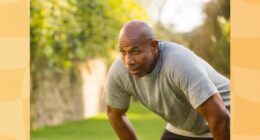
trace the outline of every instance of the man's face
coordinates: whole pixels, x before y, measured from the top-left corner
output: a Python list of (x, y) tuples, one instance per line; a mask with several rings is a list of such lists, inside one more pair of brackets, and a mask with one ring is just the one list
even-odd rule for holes
[(125, 65), (131, 74), (137, 77), (141, 77), (148, 73), (152, 71), (154, 62), (155, 54), (155, 48), (156, 47), (152, 46), (151, 40), (140, 41), (134, 40), (121, 41), (119, 43), (119, 48), (121, 53), (122, 59)]

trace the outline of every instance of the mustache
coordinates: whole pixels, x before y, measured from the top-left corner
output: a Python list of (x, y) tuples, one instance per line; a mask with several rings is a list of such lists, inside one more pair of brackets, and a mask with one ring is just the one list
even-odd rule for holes
[(126, 67), (129, 71), (133, 71), (138, 69), (141, 68), (137, 65), (131, 65), (133, 66), (126, 65)]

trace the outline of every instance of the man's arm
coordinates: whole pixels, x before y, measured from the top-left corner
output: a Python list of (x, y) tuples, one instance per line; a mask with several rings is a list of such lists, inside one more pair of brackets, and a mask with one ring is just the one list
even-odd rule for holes
[(112, 126), (116, 132), (120, 139), (121, 140), (137, 140), (137, 138), (135, 134), (134, 130), (130, 122), (126, 116), (125, 114), (127, 111), (127, 109), (117, 109), (112, 107), (108, 105), (107, 106), (107, 111), (108, 117)]
[(203, 116), (207, 121), (210, 129), (213, 135), (214, 139), (215, 140), (230, 140), (230, 117), (229, 113), (226, 108), (219, 94), (215, 94), (207, 100), (201, 105), (196, 109), (199, 113), (203, 115)]

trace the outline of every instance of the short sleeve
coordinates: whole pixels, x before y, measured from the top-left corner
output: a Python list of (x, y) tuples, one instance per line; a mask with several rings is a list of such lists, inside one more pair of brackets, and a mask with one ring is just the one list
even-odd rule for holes
[(127, 93), (125, 88), (123, 87), (126, 87), (126, 83), (122, 77), (120, 77), (120, 73), (121, 75), (123, 71), (121, 62), (118, 60), (119, 61), (115, 61), (110, 68), (105, 84), (104, 92), (105, 96), (105, 103), (115, 108), (124, 109), (128, 108), (130, 103), (130, 94)]
[(173, 74), (174, 80), (176, 84), (184, 93), (190, 103), (193, 107), (195, 109), (197, 108), (204, 102), (213, 95), (217, 93), (218, 93), (218, 91), (216, 87), (210, 78), (208, 74), (206, 69), (201, 61), (201, 59), (191, 52), (187, 53), (181, 53), (176, 55), (173, 66)]

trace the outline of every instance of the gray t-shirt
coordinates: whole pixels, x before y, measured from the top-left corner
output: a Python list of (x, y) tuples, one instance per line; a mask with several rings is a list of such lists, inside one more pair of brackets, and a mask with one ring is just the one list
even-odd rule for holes
[(157, 63), (152, 72), (140, 78), (135, 77), (130, 74), (124, 65), (121, 59), (117, 59), (110, 68), (105, 87), (105, 94), (106, 104), (113, 106), (111, 107), (124, 109), (129, 107), (130, 101), (130, 96), (134, 96), (136, 98), (145, 106), (152, 111), (177, 128), (196, 134), (202, 134), (210, 131), (205, 120), (195, 109), (214, 94), (219, 93), (228, 109), (230, 104), (230, 81), (216, 71), (205, 61), (188, 49), (178, 44), (170, 42), (163, 41), (159, 43), (160, 56)]

